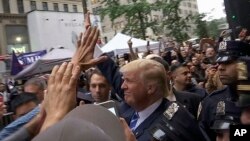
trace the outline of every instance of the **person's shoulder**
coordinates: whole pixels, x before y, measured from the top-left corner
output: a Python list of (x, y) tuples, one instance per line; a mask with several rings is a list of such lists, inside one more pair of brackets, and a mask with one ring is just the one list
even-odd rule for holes
[(210, 94), (206, 97), (204, 98), (202, 102), (204, 106), (207, 105), (208, 106), (214, 103), (216, 103), (217, 100), (214, 99), (219, 99), (224, 96), (227, 91), (227, 87), (225, 87), (222, 89), (217, 90)]
[(220, 94), (224, 94), (227, 90), (227, 86), (223, 88), (215, 91), (213, 92), (209, 95), (206, 97), (211, 98), (216, 97), (222, 95)]
[[(197, 122), (194, 116), (190, 113), (178, 102), (169, 101), (168, 104), (168, 106), (164, 112), (163, 117), (162, 115), (162, 120), (166, 122), (169, 126), (163, 129), (170, 130), (166, 133), (170, 134), (177, 135), (183, 135), (185, 136), (185, 140), (199, 140), (202, 138), (198, 126)], [(174, 136), (173, 139), (178, 140), (177, 138), (179, 138), (178, 136)], [(156, 127), (158, 126), (156, 125), (155, 125)], [(160, 125), (159, 125), (159, 126), (163, 127)], [(191, 129), (193, 130), (190, 130)], [(194, 131), (196, 132), (193, 132)], [(176, 133), (177, 132), (179, 133)]]
[(201, 96), (191, 92), (183, 91), (180, 91), (176, 93), (179, 93), (179, 95), (183, 95), (184, 96), (185, 94), (185, 97), (196, 98), (203, 98)]
[(196, 86), (193, 87), (198, 91), (205, 93), (206, 93), (206, 90), (203, 88)]

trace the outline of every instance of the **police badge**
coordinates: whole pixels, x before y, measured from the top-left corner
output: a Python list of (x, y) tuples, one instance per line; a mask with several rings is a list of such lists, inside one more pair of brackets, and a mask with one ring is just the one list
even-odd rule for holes
[(225, 102), (223, 101), (221, 101), (217, 103), (216, 115), (225, 115)]
[(219, 45), (219, 49), (217, 50), (222, 51), (226, 51), (227, 49), (227, 42), (226, 41), (222, 41)]
[(169, 120), (171, 120), (174, 115), (178, 110), (179, 106), (177, 103), (172, 103), (164, 113), (164, 116)]

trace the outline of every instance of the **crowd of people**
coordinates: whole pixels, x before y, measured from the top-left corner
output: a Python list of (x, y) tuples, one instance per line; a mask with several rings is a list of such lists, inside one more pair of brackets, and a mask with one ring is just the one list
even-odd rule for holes
[[(133, 51), (132, 41), (127, 42), (130, 49), (125, 58), (111, 57), (105, 53), (97, 58), (93, 58), (95, 46), (99, 35), (98, 27), (90, 27), (89, 14), (85, 20), (86, 31), (80, 35), (76, 51), (71, 61), (55, 66), (48, 77), (34, 77), (29, 79), (24, 83), (23, 90), (10, 95), (5, 84), (1, 83), (0, 91), (5, 100), (0, 101), (0, 115), (1, 121), (0, 140), (8, 141), (45, 140), (88, 140), (95, 141), (99, 140), (118, 141), (229, 141), (229, 125), (250, 124), (250, 88), (249, 83), (250, 77), (249, 73), (250, 67), (250, 45), (247, 39), (247, 30), (243, 29), (237, 40), (224, 41), (227, 32), (222, 32), (219, 38), (216, 42), (211, 39), (202, 39), (198, 48), (190, 43), (176, 44), (172, 41), (167, 44), (164, 49), (155, 54), (149, 50), (143, 54), (143, 58), (139, 58), (137, 52)], [(98, 104), (113, 100), (117, 106), (118, 115), (114, 115)]]

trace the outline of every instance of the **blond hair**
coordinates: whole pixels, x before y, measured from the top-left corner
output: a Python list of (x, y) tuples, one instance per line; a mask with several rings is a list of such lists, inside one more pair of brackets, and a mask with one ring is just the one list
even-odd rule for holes
[(133, 61), (132, 61), (122, 67), (120, 70), (122, 73), (127, 72), (132, 72), (137, 71), (139, 75), (141, 80), (143, 80), (144, 83), (151, 82), (155, 82), (155, 83), (158, 87), (158, 91), (162, 91), (165, 97), (168, 96), (167, 85), (166, 73), (163, 65), (153, 60), (145, 59), (138, 59)]

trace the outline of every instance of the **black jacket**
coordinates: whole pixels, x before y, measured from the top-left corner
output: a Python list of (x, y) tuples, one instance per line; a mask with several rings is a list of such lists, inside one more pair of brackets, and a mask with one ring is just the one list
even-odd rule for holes
[(173, 88), (173, 92), (175, 96), (177, 101), (183, 105), (195, 118), (197, 118), (197, 114), (199, 105), (202, 99), (202, 97), (198, 95), (192, 93), (181, 91), (177, 91), (174, 89)]

